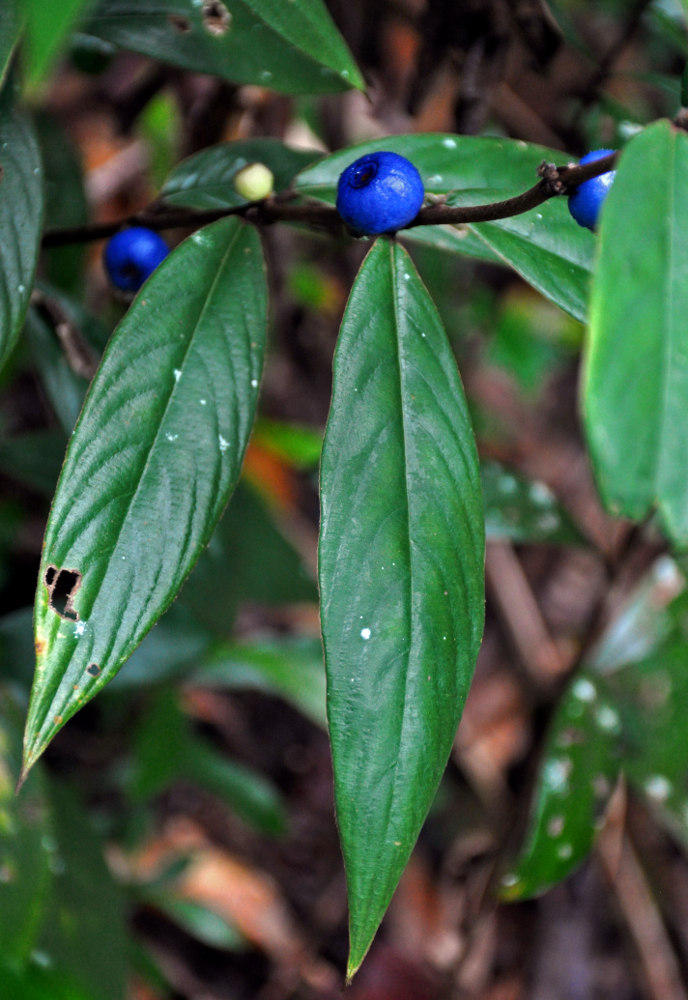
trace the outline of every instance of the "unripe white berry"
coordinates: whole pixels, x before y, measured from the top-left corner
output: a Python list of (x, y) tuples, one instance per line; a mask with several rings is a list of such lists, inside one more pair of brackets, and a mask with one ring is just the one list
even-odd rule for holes
[(257, 162), (248, 165), (239, 170), (234, 178), (234, 187), (237, 193), (249, 201), (257, 201), (265, 199), (272, 193), (274, 184), (274, 176), (270, 169), (263, 163)]

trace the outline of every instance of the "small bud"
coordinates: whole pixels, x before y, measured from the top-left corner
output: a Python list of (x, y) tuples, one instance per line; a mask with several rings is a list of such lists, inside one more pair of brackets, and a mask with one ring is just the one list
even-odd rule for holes
[(273, 192), (274, 177), (269, 168), (261, 163), (257, 162), (248, 165), (237, 172), (234, 178), (234, 187), (237, 193), (249, 201), (258, 201), (266, 198)]

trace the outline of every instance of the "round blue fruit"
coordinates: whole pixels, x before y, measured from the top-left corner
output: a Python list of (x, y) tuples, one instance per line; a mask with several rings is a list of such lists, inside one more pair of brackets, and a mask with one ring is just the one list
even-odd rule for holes
[(132, 227), (116, 233), (107, 243), (104, 252), (104, 263), (109, 278), (114, 287), (124, 292), (136, 292), (169, 253), (169, 247), (158, 233), (145, 227)]
[[(594, 231), (596, 227), (602, 205), (614, 180), (616, 171), (610, 171), (581, 183), (568, 198), (569, 211), (577, 223), (582, 226)], [(582, 157), (580, 161), (581, 165), (598, 160), (614, 152), (609, 149), (599, 149), (591, 152)]]
[(362, 156), (348, 166), (341, 174), (338, 182), (336, 207), (341, 217), (353, 232), (360, 235), (374, 235), (393, 232), (409, 224), (419, 212), (424, 200), (423, 183), (416, 167), (406, 158), (393, 152), (381, 151)]

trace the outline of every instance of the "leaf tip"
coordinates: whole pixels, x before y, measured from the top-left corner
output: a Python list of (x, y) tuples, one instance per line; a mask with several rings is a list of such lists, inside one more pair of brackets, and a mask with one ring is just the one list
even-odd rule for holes
[(348, 960), (345, 979), (345, 986), (347, 987), (351, 985), (354, 977), (359, 970), (365, 958), (372, 943), (372, 937), (363, 948), (358, 948), (351, 944), (350, 947)]
[(15, 793), (17, 796), (20, 792), (28, 776), (31, 767), (31, 763), (24, 763), (17, 782), (15, 788)]

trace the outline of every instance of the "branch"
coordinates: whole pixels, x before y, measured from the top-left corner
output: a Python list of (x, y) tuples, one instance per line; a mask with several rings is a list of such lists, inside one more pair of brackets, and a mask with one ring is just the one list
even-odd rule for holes
[[(269, 225), (279, 222), (300, 222), (319, 228), (337, 230), (343, 225), (335, 208), (315, 202), (291, 202), (292, 194), (260, 202), (244, 204), (236, 207), (203, 211), (188, 209), (167, 209), (158, 202), (127, 218), (109, 223), (99, 223), (70, 228), (49, 230), (43, 235), (43, 248), (107, 239), (123, 228), (134, 225), (145, 226), (154, 230), (181, 228), (195, 229), (224, 217), (238, 215), (258, 225)], [(491, 221), (525, 213), (553, 197), (563, 195), (582, 182), (613, 169), (618, 153), (613, 154), (584, 165), (571, 164), (561, 167), (543, 161), (538, 171), (541, 179), (531, 188), (519, 195), (502, 201), (477, 206), (450, 206), (439, 202), (423, 208), (407, 228), (425, 225), (451, 225)]]

